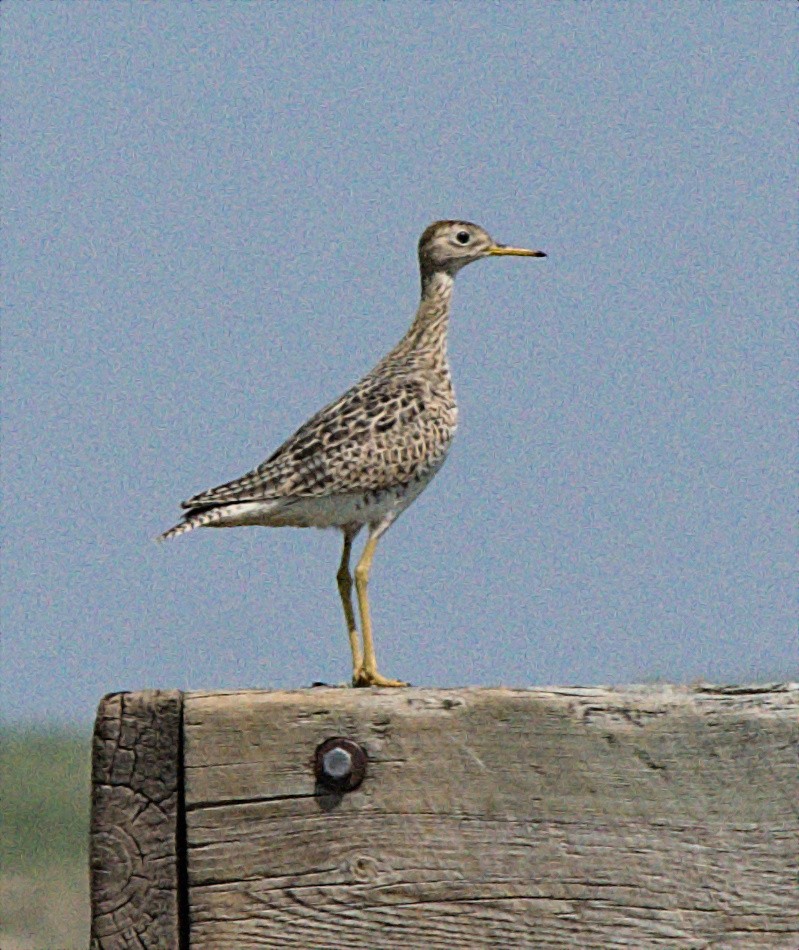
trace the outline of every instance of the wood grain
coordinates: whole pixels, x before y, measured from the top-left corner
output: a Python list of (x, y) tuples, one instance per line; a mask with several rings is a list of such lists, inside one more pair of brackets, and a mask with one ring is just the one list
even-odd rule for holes
[(90, 865), (92, 912), (91, 950), (177, 950), (187, 944), (181, 938), (180, 912), (181, 890), (185, 891), (181, 813), (182, 694), (177, 691), (149, 691), (107, 695), (99, 705), (93, 741), (92, 788), (92, 810), (90, 836)]
[[(186, 822), (191, 948), (195, 950), (258, 948), (431, 948), (579, 948), (795, 950), (799, 947), (799, 771), (799, 688), (787, 686), (729, 688), (650, 686), (619, 689), (587, 688), (539, 690), (480, 689), (376, 691), (321, 688), (299, 692), (187, 693), (184, 712)], [(360, 741), (370, 755), (366, 779), (359, 789), (341, 796), (316, 789), (311, 763), (316, 745), (333, 734)]]

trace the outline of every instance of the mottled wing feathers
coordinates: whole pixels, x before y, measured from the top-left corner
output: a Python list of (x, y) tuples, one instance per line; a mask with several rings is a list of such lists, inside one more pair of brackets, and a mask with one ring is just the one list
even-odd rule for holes
[(454, 397), (448, 380), (417, 372), (369, 376), (314, 416), (257, 468), (239, 479), (201, 493), (183, 503), (183, 507), (191, 509), (211, 505), (302, 496), (318, 496), (355, 491), (370, 491), (408, 483), (421, 471), (437, 463), (445, 455), (454, 434), (456, 419)]

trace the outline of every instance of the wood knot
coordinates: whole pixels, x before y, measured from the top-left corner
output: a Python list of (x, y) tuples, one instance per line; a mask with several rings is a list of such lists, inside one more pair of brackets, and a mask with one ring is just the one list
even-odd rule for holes
[(380, 875), (380, 869), (378, 861), (373, 857), (366, 855), (359, 855), (348, 861), (348, 870), (354, 880), (360, 883), (371, 883), (377, 880)]

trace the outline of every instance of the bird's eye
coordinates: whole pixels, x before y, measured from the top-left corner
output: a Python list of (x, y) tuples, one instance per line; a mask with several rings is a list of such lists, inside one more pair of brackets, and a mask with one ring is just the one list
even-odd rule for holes
[(468, 244), (470, 239), (469, 233), (465, 231), (459, 231), (456, 235), (456, 239), (459, 244), (464, 245)]

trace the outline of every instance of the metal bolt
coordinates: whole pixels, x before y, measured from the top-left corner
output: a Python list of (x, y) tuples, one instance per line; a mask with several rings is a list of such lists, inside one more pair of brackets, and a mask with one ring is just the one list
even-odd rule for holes
[(323, 757), (323, 770), (325, 775), (337, 781), (342, 781), (349, 777), (352, 770), (352, 756), (350, 752), (345, 749), (340, 747), (336, 747), (327, 752)]
[(315, 755), (315, 773), (318, 782), (336, 791), (351, 791), (358, 787), (363, 780), (366, 770), (367, 758), (365, 750), (353, 740), (341, 737), (331, 737), (323, 742), (317, 749)]

